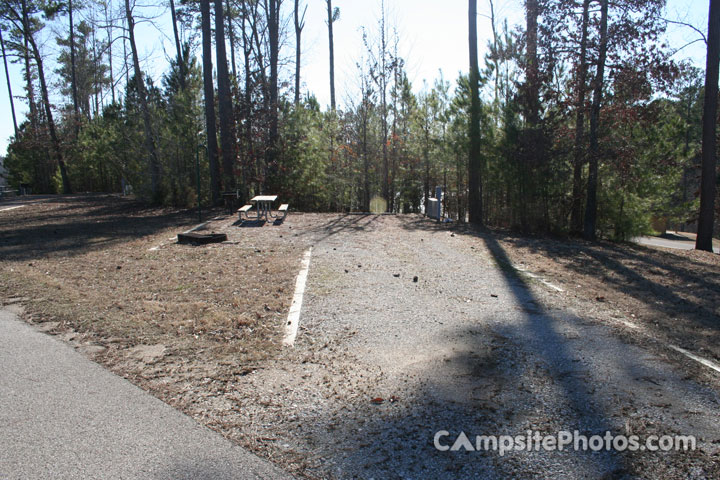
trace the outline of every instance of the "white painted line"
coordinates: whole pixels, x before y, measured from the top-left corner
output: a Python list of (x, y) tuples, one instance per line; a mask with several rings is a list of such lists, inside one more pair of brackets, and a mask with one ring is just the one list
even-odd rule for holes
[(615, 320), (632, 329), (638, 329), (641, 328), (637, 325), (626, 320), (622, 319), (615, 319)]
[(680, 347), (671, 344), (667, 345), (672, 349), (679, 352), (683, 354), (689, 358), (698, 362), (705, 366), (714, 370), (720, 374), (720, 365), (712, 361), (698, 356)]
[(563, 289), (549, 282), (543, 278), (521, 267), (515, 265), (511, 265), (514, 269), (523, 273), (529, 277), (537, 280), (548, 287), (555, 290), (559, 292), (564, 292)]
[(296, 338), (299, 325), (299, 321), (305, 287), (309, 269), (312, 250), (312, 247), (305, 252), (301, 265), (301, 269), (297, 277), (295, 290), (292, 302), (289, 311), (286, 326), (286, 330), (282, 345), (293, 346)]
[(20, 205), (18, 206), (14, 206), (10, 207), (0, 208), (0, 212), (4, 211), (8, 211), (24, 207), (25, 205)]

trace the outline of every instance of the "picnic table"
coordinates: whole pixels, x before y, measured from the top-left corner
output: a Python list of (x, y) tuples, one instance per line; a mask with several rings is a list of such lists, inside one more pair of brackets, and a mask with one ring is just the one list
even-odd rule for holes
[(245, 205), (238, 210), (240, 218), (241, 220), (244, 213), (245, 217), (249, 220), (259, 221), (263, 219), (266, 221), (270, 221), (272, 219), (284, 219), (287, 214), (288, 204), (284, 204), (279, 207), (277, 215), (273, 214), (272, 209), (272, 204), (277, 200), (278, 196), (276, 195), (258, 195), (249, 200), (256, 205), (255, 215), (250, 215), (249, 213), (252, 208), (252, 205)]

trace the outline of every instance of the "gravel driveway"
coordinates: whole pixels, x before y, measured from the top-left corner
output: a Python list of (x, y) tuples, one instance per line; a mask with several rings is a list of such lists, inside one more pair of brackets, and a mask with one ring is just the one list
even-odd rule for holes
[[(339, 216), (302, 235), (314, 247), (296, 345), (284, 352), (279, 360), (243, 377), (236, 395), (225, 398), (241, 416), (235, 439), (309, 478), (620, 478), (624, 477), (685, 478), (720, 478), (720, 427), (718, 383), (700, 384), (663, 352), (623, 341), (610, 326), (564, 307), (562, 293), (514, 272), (501, 246), (488, 234), (453, 231), (416, 216)], [(474, 445), (476, 435), (525, 435), (529, 429), (553, 436), (559, 431), (578, 431), (583, 435), (636, 434), (643, 440), (649, 435), (695, 435), (698, 448), (690, 452), (526, 451), (438, 451), (433, 444), (436, 431), (448, 431), (442, 442), (449, 445), (464, 431)]]

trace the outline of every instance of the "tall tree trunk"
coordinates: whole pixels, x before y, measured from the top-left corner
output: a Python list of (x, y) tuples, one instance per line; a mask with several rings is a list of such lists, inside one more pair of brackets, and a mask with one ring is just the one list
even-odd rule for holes
[(335, 80), (334, 57), (334, 47), (333, 28), (334, 14), (332, 4), (332, 0), (326, 0), (328, 20), (327, 19), (329, 42), (329, 64), (330, 86), (330, 91), (331, 109), (336, 110), (335, 89)]
[[(129, 67), (128, 63), (127, 44), (127, 36), (122, 34), (123, 52), (123, 65), (125, 76), (125, 80), (126, 90), (129, 83)], [(124, 16), (123, 20), (125, 24), (124, 27), (127, 28), (127, 16)]]
[(38, 130), (38, 113), (32, 75), (32, 70), (30, 58), (30, 47), (26, 35), (23, 35), (24, 39), (23, 61), (24, 65), (27, 97), (28, 101), (29, 117), (33, 138), (37, 140)]
[(294, 22), (296, 41), (296, 49), (295, 94), (295, 104), (298, 105), (300, 101), (300, 87), (301, 57), (301, 36), (305, 23), (305, 14), (307, 10), (307, 4), (301, 17), (299, 13), (299, 0), (295, 0), (294, 9)]
[(252, 94), (252, 68), (251, 64), (252, 44), (252, 40), (251, 35), (248, 35), (246, 28), (246, 22), (248, 18), (248, 12), (246, 8), (246, 4), (242, 3), (243, 14), (242, 19), (243, 48), (244, 64), (245, 86), (243, 109), (243, 117), (245, 124), (244, 132), (245, 154), (245, 158), (247, 165), (247, 170), (252, 173), (245, 183), (247, 193), (249, 193), (250, 181), (255, 182), (256, 191), (259, 183), (260, 171), (259, 159), (255, 155), (253, 135)]
[(103, 2), (105, 18), (105, 22), (107, 26), (108, 38), (108, 60), (111, 94), (112, 101), (114, 104), (116, 100), (115, 91), (115, 85), (113, 67), (112, 49), (113, 39), (113, 18), (109, 16), (108, 7), (108, 2)]
[(269, 91), (270, 123), (269, 130), (268, 147), (266, 151), (266, 158), (267, 168), (274, 174), (276, 171), (278, 132), (278, 71), (279, 49), (279, 18), (280, 0), (269, 0), (268, 25), (268, 31), (270, 66)]
[(209, 163), (211, 184), (211, 197), (213, 205), (219, 204), (221, 200), (220, 170), (219, 168), (214, 95), (213, 71), (212, 62), (212, 40), (210, 10), (210, 0), (200, 0), (202, 44), (203, 78), (204, 91), (207, 149)]
[(386, 23), (386, 13), (383, 0), (381, 3), (381, 29), (380, 33), (381, 37), (380, 52), (380, 73), (378, 76), (378, 85), (380, 90), (382, 133), (382, 156), (383, 164), (382, 195), (386, 202), (386, 208), (389, 208), (391, 204), (390, 191), (390, 180), (388, 150), (389, 127), (388, 126), (387, 83), (387, 48)]
[(539, 69), (537, 52), (538, 40), (538, 25), (539, 7), (538, 0), (526, 0), (526, 82), (527, 122), (530, 129), (537, 129), (539, 121)]
[(499, 78), (500, 74), (499, 65), (499, 56), (497, 50), (499, 45), (496, 24), (496, 20), (493, 0), (489, 0), (491, 26), (493, 38), (493, 45), (494, 53), (493, 51), (494, 79), (494, 100), (497, 105), (499, 98)]
[(370, 212), (370, 177), (369, 173), (370, 167), (370, 161), (368, 149), (368, 117), (367, 104), (363, 107), (362, 122), (362, 144), (363, 166), (363, 212)]
[[(430, 126), (428, 117), (429, 113), (427, 110), (427, 98), (425, 98), (425, 105), (423, 132), (424, 141), (422, 150), (422, 154), (424, 166), (423, 196), (424, 200), (424, 210), (427, 215), (429, 205), (430, 183), (430, 160), (429, 156), (430, 142), (429, 134)], [(458, 196), (460, 193), (458, 190)]]
[(587, 71), (587, 46), (590, 0), (583, 0), (583, 7), (581, 32), (580, 55), (578, 60), (576, 90), (577, 89), (574, 149), (572, 201), (571, 212), (571, 232), (578, 234), (582, 232), (582, 209), (583, 205), (582, 186), (582, 172), (585, 152), (583, 144), (585, 125), (585, 106)]
[(148, 166), (149, 174), (151, 181), (151, 193), (153, 202), (157, 203), (161, 203), (160, 174), (160, 167), (156, 149), (156, 145), (153, 133), (145, 86), (140, 67), (138, 54), (134, 31), (135, 24), (130, 5), (130, 0), (125, 0), (126, 18), (127, 22), (128, 34), (131, 51), (137, 91), (143, 119), (145, 143), (146, 150), (149, 157)]
[(215, 0), (215, 24), (216, 46), (217, 70), (218, 100), (220, 127), (220, 133), (223, 175), (223, 188), (229, 192), (236, 190), (235, 165), (235, 139), (233, 125), (233, 110), (225, 42), (223, 0)]
[(179, 77), (180, 89), (185, 90), (186, 70), (178, 29), (175, 4), (174, 0), (170, 0), (171, 17), (177, 56), (177, 60), (179, 72)]
[[(95, 109), (94, 112), (96, 116), (100, 113), (100, 105), (101, 87), (99, 83), (98, 70), (97, 68), (93, 68), (93, 83), (94, 105)], [(99, 60), (97, 52), (97, 42), (96, 29), (94, 25), (92, 27), (92, 50), (93, 56), (92, 60), (94, 66), (99, 64)], [(93, 23), (95, 23), (95, 19), (93, 17)], [(90, 119), (89, 115), (87, 119)]]
[(28, 103), (28, 107), (30, 116), (30, 123), (34, 138), (37, 138), (38, 116), (37, 106), (35, 101), (36, 97), (32, 79), (32, 73), (30, 59), (30, 50), (29, 43), (27, 39), (27, 35), (23, 35), (24, 48), (23, 55)]
[(470, 72), (469, 77), (470, 83), (471, 103), (469, 133), (470, 146), (469, 150), (468, 183), (469, 192), (468, 197), (469, 221), (474, 224), (481, 225), (483, 220), (482, 211), (481, 161), (480, 122), (479, 75), (477, 41), (477, 0), (469, 0), (468, 20), (469, 24), (469, 54)]
[(597, 68), (593, 94), (593, 100), (591, 113), (589, 141), (590, 145), (589, 168), (586, 207), (583, 237), (589, 240), (596, 240), (597, 194), (599, 151), (598, 135), (599, 125), (599, 118), (601, 106), (607, 48), (608, 10), (608, 0), (600, 0), (601, 8), (599, 51)]
[(714, 219), (714, 204), (716, 193), (717, 174), (716, 165), (716, 143), (717, 107), (719, 65), (720, 59), (720, 0), (710, 0), (705, 83), (704, 103), (703, 108), (702, 156), (700, 200), (700, 209), (695, 249), (713, 251), (712, 239)]
[(25, 15), (24, 22), (24, 30), (33, 52), (33, 56), (37, 67), (39, 80), (41, 87), (41, 93), (45, 111), (46, 119), (56, 161), (60, 170), (63, 188), (63, 193), (68, 194), (72, 193), (72, 190), (65, 162), (62, 153), (60, 143), (58, 138), (50, 104), (48, 90), (45, 78), (42, 58), (34, 38), (32, 35), (27, 15)]
[(2, 53), (3, 58), (7, 84), (12, 117), (15, 137), (17, 140), (18, 134), (18, 130), (15, 111), (11, 85), (8, 67), (4, 41), (2, 35), (2, 31), (0, 28), (0, 45)]
[(228, 35), (230, 46), (230, 54), (232, 73), (233, 77), (237, 80), (236, 56), (235, 51), (235, 32), (233, 24), (232, 8), (230, 0), (226, 0), (227, 21)]
[(69, 27), (70, 31), (69, 33), (70, 47), (71, 79), (71, 86), (73, 103), (74, 119), (74, 127), (76, 138), (79, 132), (79, 122), (77, 80), (76, 73), (75, 50), (75, 41), (73, 15), (73, 4), (72, 0), (68, 0)]

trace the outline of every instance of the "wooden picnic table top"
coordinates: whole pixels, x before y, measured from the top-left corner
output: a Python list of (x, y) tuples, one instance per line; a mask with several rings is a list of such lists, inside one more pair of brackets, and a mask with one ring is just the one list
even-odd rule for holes
[(251, 199), (252, 202), (273, 202), (277, 199), (278, 195), (258, 195), (260, 196), (256, 196)]

